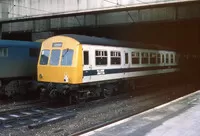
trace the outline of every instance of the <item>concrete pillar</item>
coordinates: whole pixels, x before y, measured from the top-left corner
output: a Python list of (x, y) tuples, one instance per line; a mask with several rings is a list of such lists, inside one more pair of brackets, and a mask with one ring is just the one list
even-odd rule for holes
[(2, 24), (0, 22), (0, 39), (2, 39)]

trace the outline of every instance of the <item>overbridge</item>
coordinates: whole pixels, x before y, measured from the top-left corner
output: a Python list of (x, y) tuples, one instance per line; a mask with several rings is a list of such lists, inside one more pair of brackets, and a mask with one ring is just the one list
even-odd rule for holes
[[(27, 37), (23, 39), (34, 40), (41, 38), (46, 38), (54, 34), (69, 33), (77, 33), (91, 35), (104, 36), (114, 38), (139, 41), (151, 43), (155, 43), (169, 45), (173, 44), (175, 46), (182, 43), (177, 42), (173, 43), (172, 41), (176, 38), (181, 39), (187, 36), (177, 37), (177, 35), (181, 35), (184, 27), (189, 26), (197, 33), (199, 33), (200, 29), (198, 24), (200, 15), (200, 1), (196, 0), (94, 0), (73, 0), (75, 1), (67, 0), (36, 0), (32, 1), (18, 0), (0, 0), (0, 32), (3, 38), (13, 37), (18, 38), (20, 32), (20, 38)], [(159, 42), (159, 38), (152, 37), (152, 34), (159, 36), (154, 32), (161, 33), (160, 30), (168, 31), (168, 26), (177, 29), (174, 31), (170, 31), (166, 34), (162, 32), (163, 38), (168, 39), (167, 42)], [(198, 35), (188, 39), (191, 41), (199, 42)], [(186, 32), (191, 30), (185, 28)], [(157, 38), (158, 42), (154, 42)], [(134, 35), (135, 38), (130, 38)], [(170, 40), (167, 36), (171, 37)]]

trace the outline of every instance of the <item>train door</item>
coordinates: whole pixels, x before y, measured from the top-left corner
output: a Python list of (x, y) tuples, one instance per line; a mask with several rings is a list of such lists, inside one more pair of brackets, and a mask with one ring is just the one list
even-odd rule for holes
[(125, 68), (129, 68), (130, 67), (130, 63), (129, 59), (130, 59), (128, 51), (125, 51), (124, 54), (124, 66)]
[(90, 49), (91, 48), (87, 46), (86, 48), (86, 45), (83, 49), (83, 82), (87, 82), (91, 80), (91, 75), (92, 71), (91, 73), (92, 67), (92, 54), (90, 53), (92, 53)]

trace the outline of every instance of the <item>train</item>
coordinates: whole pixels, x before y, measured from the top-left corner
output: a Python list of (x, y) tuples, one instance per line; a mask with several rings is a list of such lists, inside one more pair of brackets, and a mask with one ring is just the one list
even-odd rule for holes
[(128, 86), (133, 89), (135, 88), (135, 81), (136, 79), (145, 77), (175, 73), (180, 70), (178, 66), (179, 64), (179, 54), (175, 50), (156, 45), (149, 45), (138, 43), (128, 42), (104, 38), (72, 34), (66, 34), (62, 35), (54, 36), (43, 41), (40, 52), (37, 68), (37, 81), (40, 83), (39, 88), (43, 94), (47, 94), (51, 97), (61, 96), (65, 96), (69, 97), (70, 101), (81, 101), (89, 98), (98, 96), (109, 97), (116, 91), (118, 91), (120, 87), (125, 87), (124, 85)]
[(17, 94), (24, 94), (27, 90), (27, 86), (29, 86), (32, 81), (36, 81), (37, 75), (37, 66), (38, 58), (40, 51), (41, 43), (39, 42), (18, 41), (11, 40), (0, 40), (0, 91), (0, 95), (4, 95), (9, 97), (13, 96)]

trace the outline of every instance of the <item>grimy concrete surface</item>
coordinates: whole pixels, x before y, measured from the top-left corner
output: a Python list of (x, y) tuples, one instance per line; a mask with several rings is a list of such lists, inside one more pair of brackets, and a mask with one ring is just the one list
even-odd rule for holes
[(140, 114), (131, 117), (114, 123), (104, 127), (95, 130), (84, 134), (81, 136), (200, 136), (200, 91), (196, 92), (180, 98), (168, 103), (149, 110)]

